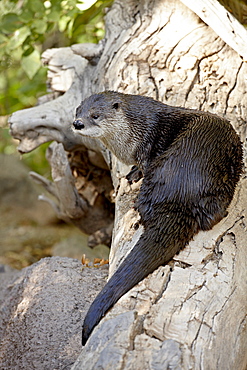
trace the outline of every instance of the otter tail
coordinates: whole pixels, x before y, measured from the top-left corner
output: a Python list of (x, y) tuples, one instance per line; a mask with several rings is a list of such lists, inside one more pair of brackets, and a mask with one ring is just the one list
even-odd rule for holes
[[(143, 233), (139, 240), (96, 298), (90, 307), (84, 321), (82, 335), (82, 344), (85, 344), (92, 331), (106, 313), (119, 299), (122, 296), (138, 283), (160, 266), (165, 264), (189, 242), (197, 231), (196, 225), (192, 226), (188, 226), (188, 222), (181, 222), (181, 215), (179, 225), (177, 213), (173, 214), (169, 213), (169, 227), (154, 221)], [(183, 233), (183, 226), (186, 230)], [(163, 223), (164, 218), (162, 217)]]

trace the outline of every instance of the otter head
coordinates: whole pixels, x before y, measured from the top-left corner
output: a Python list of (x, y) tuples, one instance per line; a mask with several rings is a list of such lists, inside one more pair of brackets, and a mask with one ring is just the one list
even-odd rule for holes
[(86, 99), (77, 107), (72, 129), (75, 132), (79, 133), (80, 135), (98, 139), (105, 138), (110, 135), (111, 136), (110, 132), (114, 130), (114, 118), (119, 108), (119, 99), (116, 93), (108, 91), (103, 93), (95, 94)]
[[(73, 124), (73, 131), (83, 136), (99, 139), (116, 157), (126, 164), (136, 164), (136, 152), (138, 144), (141, 140), (137, 138), (141, 135), (136, 137), (134, 127), (134, 119), (136, 115), (132, 114), (129, 105), (128, 100), (132, 100), (128, 95), (119, 93), (112, 91), (107, 91), (93, 95), (83, 101), (76, 110), (76, 115)], [(135, 107), (135, 103), (131, 105)], [(139, 109), (137, 105), (137, 109), (139, 113)]]

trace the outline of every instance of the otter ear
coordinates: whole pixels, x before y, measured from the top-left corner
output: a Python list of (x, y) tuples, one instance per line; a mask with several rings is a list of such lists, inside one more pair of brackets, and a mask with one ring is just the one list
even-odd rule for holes
[(76, 109), (76, 110), (75, 114), (78, 115), (79, 115), (83, 107), (83, 102), (81, 102), (81, 103)]
[(114, 103), (112, 106), (113, 109), (118, 109), (119, 107), (119, 103)]

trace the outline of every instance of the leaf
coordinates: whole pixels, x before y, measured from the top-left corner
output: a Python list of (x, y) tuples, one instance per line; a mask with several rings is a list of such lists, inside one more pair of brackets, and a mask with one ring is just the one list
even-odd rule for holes
[(8, 42), (8, 38), (7, 37), (0, 33), (0, 44), (2, 44)]
[(43, 14), (45, 13), (45, 7), (42, 1), (40, 0), (29, 0), (27, 4), (27, 6), (30, 10), (36, 14), (38, 13)]
[(74, 19), (71, 19), (68, 24), (67, 27), (67, 33), (69, 38), (73, 37), (72, 36), (73, 30)]
[(34, 47), (31, 45), (29, 45), (25, 50), (22, 55), (23, 57), (27, 57), (28, 56), (34, 51)]
[(58, 11), (54, 9), (52, 9), (47, 15), (47, 20), (51, 22), (58, 22), (60, 19), (60, 11)]
[(5, 14), (2, 18), (1, 25), (1, 31), (8, 34), (13, 32), (19, 28), (21, 27), (22, 23), (19, 18), (17, 14), (13, 13), (7, 13), (9, 14)]
[(32, 29), (34, 30), (39, 34), (44, 34), (47, 28), (47, 22), (45, 20), (37, 19), (32, 22)]
[(31, 33), (29, 28), (26, 26), (23, 27), (15, 31), (14, 34), (10, 39), (7, 46), (7, 50), (10, 51), (17, 48), (17, 47), (21, 46), (26, 39), (30, 34)]
[(41, 66), (40, 53), (39, 54), (38, 50), (34, 50), (30, 55), (22, 58), (21, 63), (22, 67), (30, 79), (32, 79), (37, 72)]
[(0, 72), (2, 72), (1, 70), (4, 65), (4, 59), (7, 58), (6, 55), (6, 47), (3, 47), (1, 44), (0, 51), (0, 60), (1, 58), (0, 67)]
[(59, 28), (60, 33), (61, 32), (64, 32), (66, 30), (68, 23), (70, 20), (71, 19), (67, 16), (62, 16), (59, 20), (58, 24)]
[(22, 13), (19, 15), (19, 19), (23, 22), (26, 23), (30, 22), (33, 18), (33, 13), (28, 9), (24, 9)]

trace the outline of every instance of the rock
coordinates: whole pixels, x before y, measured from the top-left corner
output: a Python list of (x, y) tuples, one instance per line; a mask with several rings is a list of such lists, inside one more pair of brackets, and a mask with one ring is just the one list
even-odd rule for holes
[[(21, 271), (11, 271), (0, 273), (0, 285), (4, 281), (6, 286), (0, 294), (0, 368), (5, 370), (16, 369), (69, 369), (76, 360), (81, 351), (81, 326), (86, 312), (94, 298), (104, 285), (107, 274), (107, 268), (83, 268), (78, 260), (60, 257), (45, 258)], [(5, 274), (9, 274), (7, 280)]]

